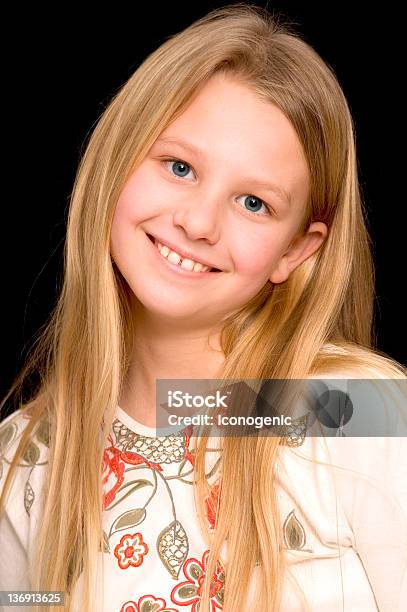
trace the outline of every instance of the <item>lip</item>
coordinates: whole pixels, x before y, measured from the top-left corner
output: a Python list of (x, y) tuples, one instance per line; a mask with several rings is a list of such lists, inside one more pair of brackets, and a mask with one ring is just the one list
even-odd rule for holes
[(207, 266), (211, 268), (215, 268), (221, 271), (220, 269), (211, 262), (197, 257), (192, 253), (185, 250), (180, 249), (180, 248), (156, 235), (150, 233), (146, 233), (147, 237), (151, 236), (153, 238), (158, 242), (166, 246), (171, 250), (176, 252), (183, 258), (187, 258)]
[(201, 279), (209, 277), (214, 277), (219, 276), (219, 273), (208, 271), (194, 272), (183, 269), (180, 265), (171, 263), (167, 258), (161, 255), (156, 245), (149, 237), (150, 234), (145, 233), (148, 242), (152, 249), (154, 250), (156, 258), (158, 259), (165, 268), (177, 274), (181, 277), (183, 276), (187, 279)]

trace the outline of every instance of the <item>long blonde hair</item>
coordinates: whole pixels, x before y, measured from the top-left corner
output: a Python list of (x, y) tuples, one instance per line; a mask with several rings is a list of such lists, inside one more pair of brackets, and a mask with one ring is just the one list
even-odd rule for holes
[[(38, 535), (32, 589), (66, 591), (65, 610), (70, 611), (72, 586), (82, 570), (84, 578), (83, 612), (91, 611), (95, 592), (96, 553), (103, 548), (101, 471), (104, 447), (113, 419), (136, 333), (132, 322), (130, 289), (111, 260), (109, 248), (110, 229), (117, 200), (127, 178), (141, 162), (157, 137), (186, 107), (199, 87), (220, 70), (239, 79), (261, 97), (280, 108), (295, 128), (309, 166), (311, 188), (302, 230), (315, 220), (326, 222), (330, 233), (321, 248), (299, 266), (283, 284), (273, 286), (269, 283), (243, 308), (226, 320), (221, 339), (225, 360), (222, 376), (226, 379), (304, 378), (317, 374), (351, 369), (369, 377), (405, 378), (407, 369), (376, 349), (373, 329), (374, 271), (358, 180), (353, 123), (347, 102), (331, 68), (291, 28), (262, 8), (236, 3), (215, 10), (167, 40), (145, 60), (112, 99), (94, 129), (81, 160), (72, 192), (64, 256), (65, 272), (61, 294), (48, 322), (33, 346), (29, 359), (1, 404), (18, 391), (21, 405), (31, 415), (8, 473), (1, 500), (2, 509), (18, 463), (34, 432), (47, 418), (50, 425), (49, 466), (42, 519)], [(202, 531), (211, 549), (200, 610), (209, 610), (209, 587), (223, 543), (227, 540), (228, 552), (223, 610), (233, 612), (243, 606), (256, 560), (261, 560), (256, 610), (277, 611), (281, 602), (284, 562), (273, 473), (281, 438), (224, 438), (223, 442), (222, 487), (215, 530), (209, 534), (204, 518), (204, 499), (209, 490), (204, 471), (205, 437), (197, 448), (194, 490)], [(21, 388), (32, 372), (40, 373), (40, 383), (23, 405)]]

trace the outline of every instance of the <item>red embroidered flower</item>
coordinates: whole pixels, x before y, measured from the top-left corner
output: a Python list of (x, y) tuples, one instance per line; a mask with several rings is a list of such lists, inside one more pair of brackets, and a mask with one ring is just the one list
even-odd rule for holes
[(124, 481), (125, 464), (135, 465), (139, 465), (143, 464), (150, 468), (158, 471), (162, 471), (162, 467), (155, 463), (150, 462), (137, 453), (129, 452), (122, 452), (114, 446), (111, 434), (107, 437), (111, 445), (104, 449), (102, 472), (102, 482), (104, 486), (104, 500), (103, 505), (105, 510), (109, 507), (115, 499), (117, 493)]
[(124, 480), (124, 473), (125, 467), (124, 463), (120, 461), (120, 451), (112, 445), (108, 448), (105, 448), (103, 457), (102, 480), (104, 488), (104, 498), (103, 505), (105, 510), (114, 500), (117, 492)]
[[(201, 562), (194, 558), (190, 558), (185, 561), (183, 565), (183, 572), (187, 580), (180, 583), (173, 588), (171, 592), (171, 601), (176, 604), (182, 606), (191, 606), (191, 612), (198, 612), (204, 581), (209, 550), (205, 550)], [(216, 567), (210, 586), (210, 598), (211, 612), (222, 609), (223, 604), (225, 573), (222, 565), (218, 560)]]
[(115, 548), (114, 553), (119, 562), (119, 567), (122, 569), (128, 569), (130, 566), (137, 567), (141, 565), (143, 561), (143, 557), (148, 553), (149, 549), (147, 544), (143, 540), (141, 533), (138, 532), (133, 534), (125, 534)]
[(210, 493), (206, 496), (205, 501), (205, 509), (207, 518), (211, 529), (214, 529), (216, 521), (216, 513), (220, 491), (220, 483), (216, 483), (213, 487), (211, 487)]
[(171, 608), (166, 607), (166, 601), (162, 598), (157, 598), (152, 595), (144, 595), (139, 599), (137, 603), (133, 601), (129, 601), (124, 604), (119, 612), (180, 612), (176, 609), (171, 607)]

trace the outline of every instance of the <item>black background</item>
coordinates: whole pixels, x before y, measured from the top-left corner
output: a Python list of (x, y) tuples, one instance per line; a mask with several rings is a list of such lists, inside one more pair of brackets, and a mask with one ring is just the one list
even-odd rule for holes
[[(3, 56), (6, 112), (3, 118), (3, 155), (6, 159), (1, 242), (3, 331), (2, 342), (1, 393), (5, 392), (20, 367), (37, 330), (45, 321), (56, 298), (62, 275), (62, 252), (69, 198), (83, 142), (112, 96), (130, 76), (147, 55), (163, 42), (167, 36), (180, 30), (215, 7), (223, 6), (226, 2), (116, 3), (103, 11), (102, 4), (96, 5), (85, 17), (83, 8), (60, 4), (53, 10), (38, 6), (15, 9), (6, 22), (10, 42)], [(407, 311), (404, 291), (406, 234), (402, 216), (405, 206), (405, 172), (400, 163), (404, 157), (400, 130), (405, 103), (399, 92), (403, 79), (402, 48), (405, 35), (398, 30), (400, 19), (387, 3), (386, 10), (374, 11), (346, 2), (336, 3), (252, 2), (282, 12), (334, 70), (348, 100), (356, 126), (360, 181), (368, 214), (376, 266), (378, 348), (403, 363), (407, 362), (403, 315)]]

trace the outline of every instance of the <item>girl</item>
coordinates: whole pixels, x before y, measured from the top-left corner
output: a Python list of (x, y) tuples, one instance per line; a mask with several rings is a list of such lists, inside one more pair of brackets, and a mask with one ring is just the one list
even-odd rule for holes
[[(53, 316), (31, 358), (1, 405), (32, 371), (41, 372), (41, 383), (32, 396), (1, 424), (2, 463), (1, 590), (64, 591), (65, 610), (133, 612), (275, 610), (397, 610), (403, 605), (403, 577), (406, 564), (406, 447), (404, 438), (315, 438), (272, 436), (193, 437), (190, 426), (168, 436), (155, 435), (155, 382), (159, 379), (224, 379), (379, 378), (405, 382), (407, 369), (372, 347), (373, 268), (359, 190), (353, 127), (349, 109), (334, 74), (314, 51), (288, 27), (277, 23), (267, 11), (240, 3), (215, 10), (166, 42), (147, 58), (112, 100), (91, 136), (74, 184), (67, 231), (64, 286)], [(405, 406), (403, 396), (391, 409)]]

